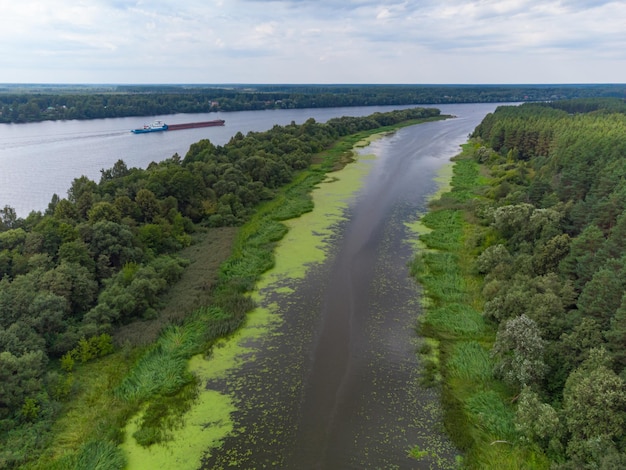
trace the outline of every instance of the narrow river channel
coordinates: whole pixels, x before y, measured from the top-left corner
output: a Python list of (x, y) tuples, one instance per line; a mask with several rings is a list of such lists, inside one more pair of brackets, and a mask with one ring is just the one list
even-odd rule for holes
[[(406, 224), (415, 221), (436, 188), (434, 181), (438, 170), (451, 158), (489, 109), (485, 105), (457, 118), (409, 127), (371, 143), (361, 151), (361, 158), (337, 174), (337, 181), (323, 184), (315, 193), (332, 192), (356, 181), (354, 191), (345, 192), (337, 219), (324, 212), (333, 210), (323, 204), (315, 210), (292, 223), (301, 231), (308, 231), (311, 238), (292, 241), (289, 234), (276, 250), (278, 273), (260, 288), (260, 304), (273, 318), (266, 333), (240, 340), (245, 351), (231, 370), (206, 384), (207, 388), (232, 397), (237, 409), (232, 415), (234, 430), (216, 447), (208, 449), (202, 468), (374, 469), (454, 468), (458, 453), (443, 432), (437, 390), (420, 387), (419, 340), (414, 330), (420, 313), (419, 290), (409, 277), (407, 265), (415, 251), (409, 241), (415, 237)], [(303, 275), (291, 276), (280, 270), (281, 263), (298, 264), (300, 250), (305, 251), (321, 243), (325, 258), (302, 266)], [(407, 454), (415, 446), (430, 453), (418, 461)], [(333, 221), (329, 231), (318, 229), (320, 221)], [(347, 170), (356, 175), (349, 183), (342, 175)]]

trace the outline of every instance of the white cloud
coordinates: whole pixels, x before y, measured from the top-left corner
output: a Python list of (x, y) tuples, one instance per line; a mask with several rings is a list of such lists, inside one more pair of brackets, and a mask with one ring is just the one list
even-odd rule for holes
[(322, 82), (453, 83), (622, 81), (626, 74), (625, 1), (587, 0), (442, 0), (347, 0), (339, 3), (334, 0), (188, 0), (181, 2), (170, 0), (92, 0), (88, 2), (76, 0), (0, 0), (0, 82), (30, 81), (49, 82)]

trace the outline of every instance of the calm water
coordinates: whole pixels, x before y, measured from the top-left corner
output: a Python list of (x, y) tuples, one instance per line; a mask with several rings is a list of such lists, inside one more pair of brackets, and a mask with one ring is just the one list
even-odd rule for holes
[[(201, 139), (208, 139), (218, 145), (224, 145), (236, 132), (265, 131), (277, 124), (285, 125), (293, 121), (301, 123), (312, 117), (319, 122), (346, 115), (361, 116), (405, 107), (378, 106), (370, 107), (258, 111), (163, 116), (107, 119), (84, 121), (55, 121), (27, 124), (0, 124), (0, 207), (8, 205), (16, 209), (19, 216), (24, 217), (32, 210), (45, 210), (53, 194), (65, 197), (73, 179), (84, 175), (98, 182), (101, 169), (110, 169), (118, 159), (123, 159), (129, 167), (145, 168), (150, 162), (163, 160), (177, 153), (183, 157), (191, 144)], [(208, 120), (217, 118), (226, 119), (226, 126), (139, 135), (132, 134), (128, 131), (158, 118), (168, 123), (176, 123)], [(439, 107), (443, 113), (462, 114), (492, 110), (494, 105), (446, 105)]]
[[(336, 227), (331, 255), (325, 263), (313, 267), (301, 282), (285, 280), (283, 285), (294, 290), (291, 294), (273, 296), (269, 291), (267, 303), (282, 315), (284, 321), (276, 334), (269, 335), (257, 344), (253, 360), (230, 372), (228, 378), (206, 385), (233, 395), (240, 408), (234, 416), (238, 433), (226, 439), (223, 446), (207, 458), (203, 468), (373, 469), (455, 468), (456, 451), (443, 432), (438, 397), (435, 390), (422, 388), (419, 383), (418, 341), (414, 330), (420, 309), (417, 289), (406, 269), (414, 251), (406, 242), (410, 235), (404, 225), (424, 209), (427, 196), (435, 190), (433, 179), (438, 169), (459, 151), (459, 147), (493, 105), (446, 107), (445, 112), (460, 116), (456, 119), (411, 126), (373, 143), (365, 152), (377, 154), (362, 190), (349, 204), (346, 221)], [(415, 444), (438, 455), (415, 461), (406, 455)]]
[[(123, 159), (129, 167), (145, 168), (151, 161), (161, 161), (177, 153), (183, 157), (191, 144), (202, 139), (208, 139), (218, 145), (223, 145), (239, 131), (243, 133), (268, 130), (276, 124), (285, 125), (291, 122), (302, 123), (311, 117), (322, 123), (333, 117), (348, 115), (360, 116), (402, 107), (360, 107), (352, 108), (251, 111), (224, 113), (194, 114), (89, 120), (85, 121), (54, 121), (26, 124), (0, 124), (0, 208), (7, 204), (16, 209), (19, 216), (24, 217), (32, 210), (45, 210), (54, 193), (65, 198), (73, 179), (84, 175), (97, 182), (100, 178), (100, 170), (111, 168), (118, 159)], [(137, 135), (132, 134), (128, 131), (160, 118), (167, 123), (177, 123), (210, 120), (218, 118), (226, 119), (226, 126)]]

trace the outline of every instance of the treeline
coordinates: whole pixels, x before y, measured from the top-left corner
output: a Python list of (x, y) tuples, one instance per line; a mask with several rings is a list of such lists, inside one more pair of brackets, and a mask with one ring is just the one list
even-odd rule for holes
[[(419, 119), (438, 118), (439, 110), (415, 108), (359, 118), (343, 117), (320, 124), (311, 119), (300, 125), (277, 126), (266, 132), (235, 135), (225, 146), (216, 146), (205, 140), (192, 145), (183, 159), (177, 155), (144, 169), (128, 168), (121, 159), (110, 169), (102, 170), (99, 183), (82, 176), (74, 180), (65, 199), (54, 195), (45, 213), (33, 212), (24, 219), (17, 218), (14, 210), (7, 206), (0, 210), (0, 450), (0, 467), (18, 466), (45, 446), (60, 403), (70, 397), (74, 388), (72, 370), (75, 364), (108, 354), (113, 350), (111, 335), (117, 327), (136, 319), (155, 317), (160, 304), (161, 294), (180, 277), (186, 263), (176, 252), (191, 243), (191, 234), (200, 226), (212, 227), (241, 224), (250, 216), (259, 202), (273, 198), (279, 188), (292, 180), (297, 172), (311, 165), (313, 155), (330, 146), (339, 138), (356, 132)], [(229, 301), (248, 307), (249, 300), (225, 295), (223, 303), (211, 328), (221, 334), (229, 332)], [(239, 289), (245, 289), (249, 280), (239, 279)]]
[(473, 237), (477, 272), (483, 276), (484, 317), (497, 331), (491, 352), (495, 375), (509, 387), (508, 395), (515, 409), (514, 426), (504, 440), (518, 439), (525, 446), (547, 456), (555, 469), (626, 468), (626, 106), (622, 100), (576, 100), (561, 102), (502, 107), (486, 117), (474, 133), (473, 159), (488, 168), (492, 181), (480, 198), (475, 198), (465, 205), (482, 227)]
[(448, 103), (543, 101), (587, 97), (626, 97), (626, 87), (622, 85), (501, 85), (448, 85), (444, 86), (392, 85), (286, 85), (198, 86), (167, 85), (152, 86), (125, 86), (95, 87), (43, 86), (6, 86), (0, 90), (0, 123), (36, 122), (45, 120), (105, 118), (203, 112), (275, 109), (336, 107), (341, 106), (440, 104)]

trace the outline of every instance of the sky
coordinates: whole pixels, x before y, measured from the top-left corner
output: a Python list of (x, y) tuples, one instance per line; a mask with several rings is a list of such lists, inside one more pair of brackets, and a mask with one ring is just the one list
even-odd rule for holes
[(0, 83), (90, 83), (97, 84), (162, 83), (216, 84), (233, 83), (331, 83), (467, 84), (626, 83), (626, 1), (582, 0), (409, 0), (403, 1), (327, 0), (0, 0)]

